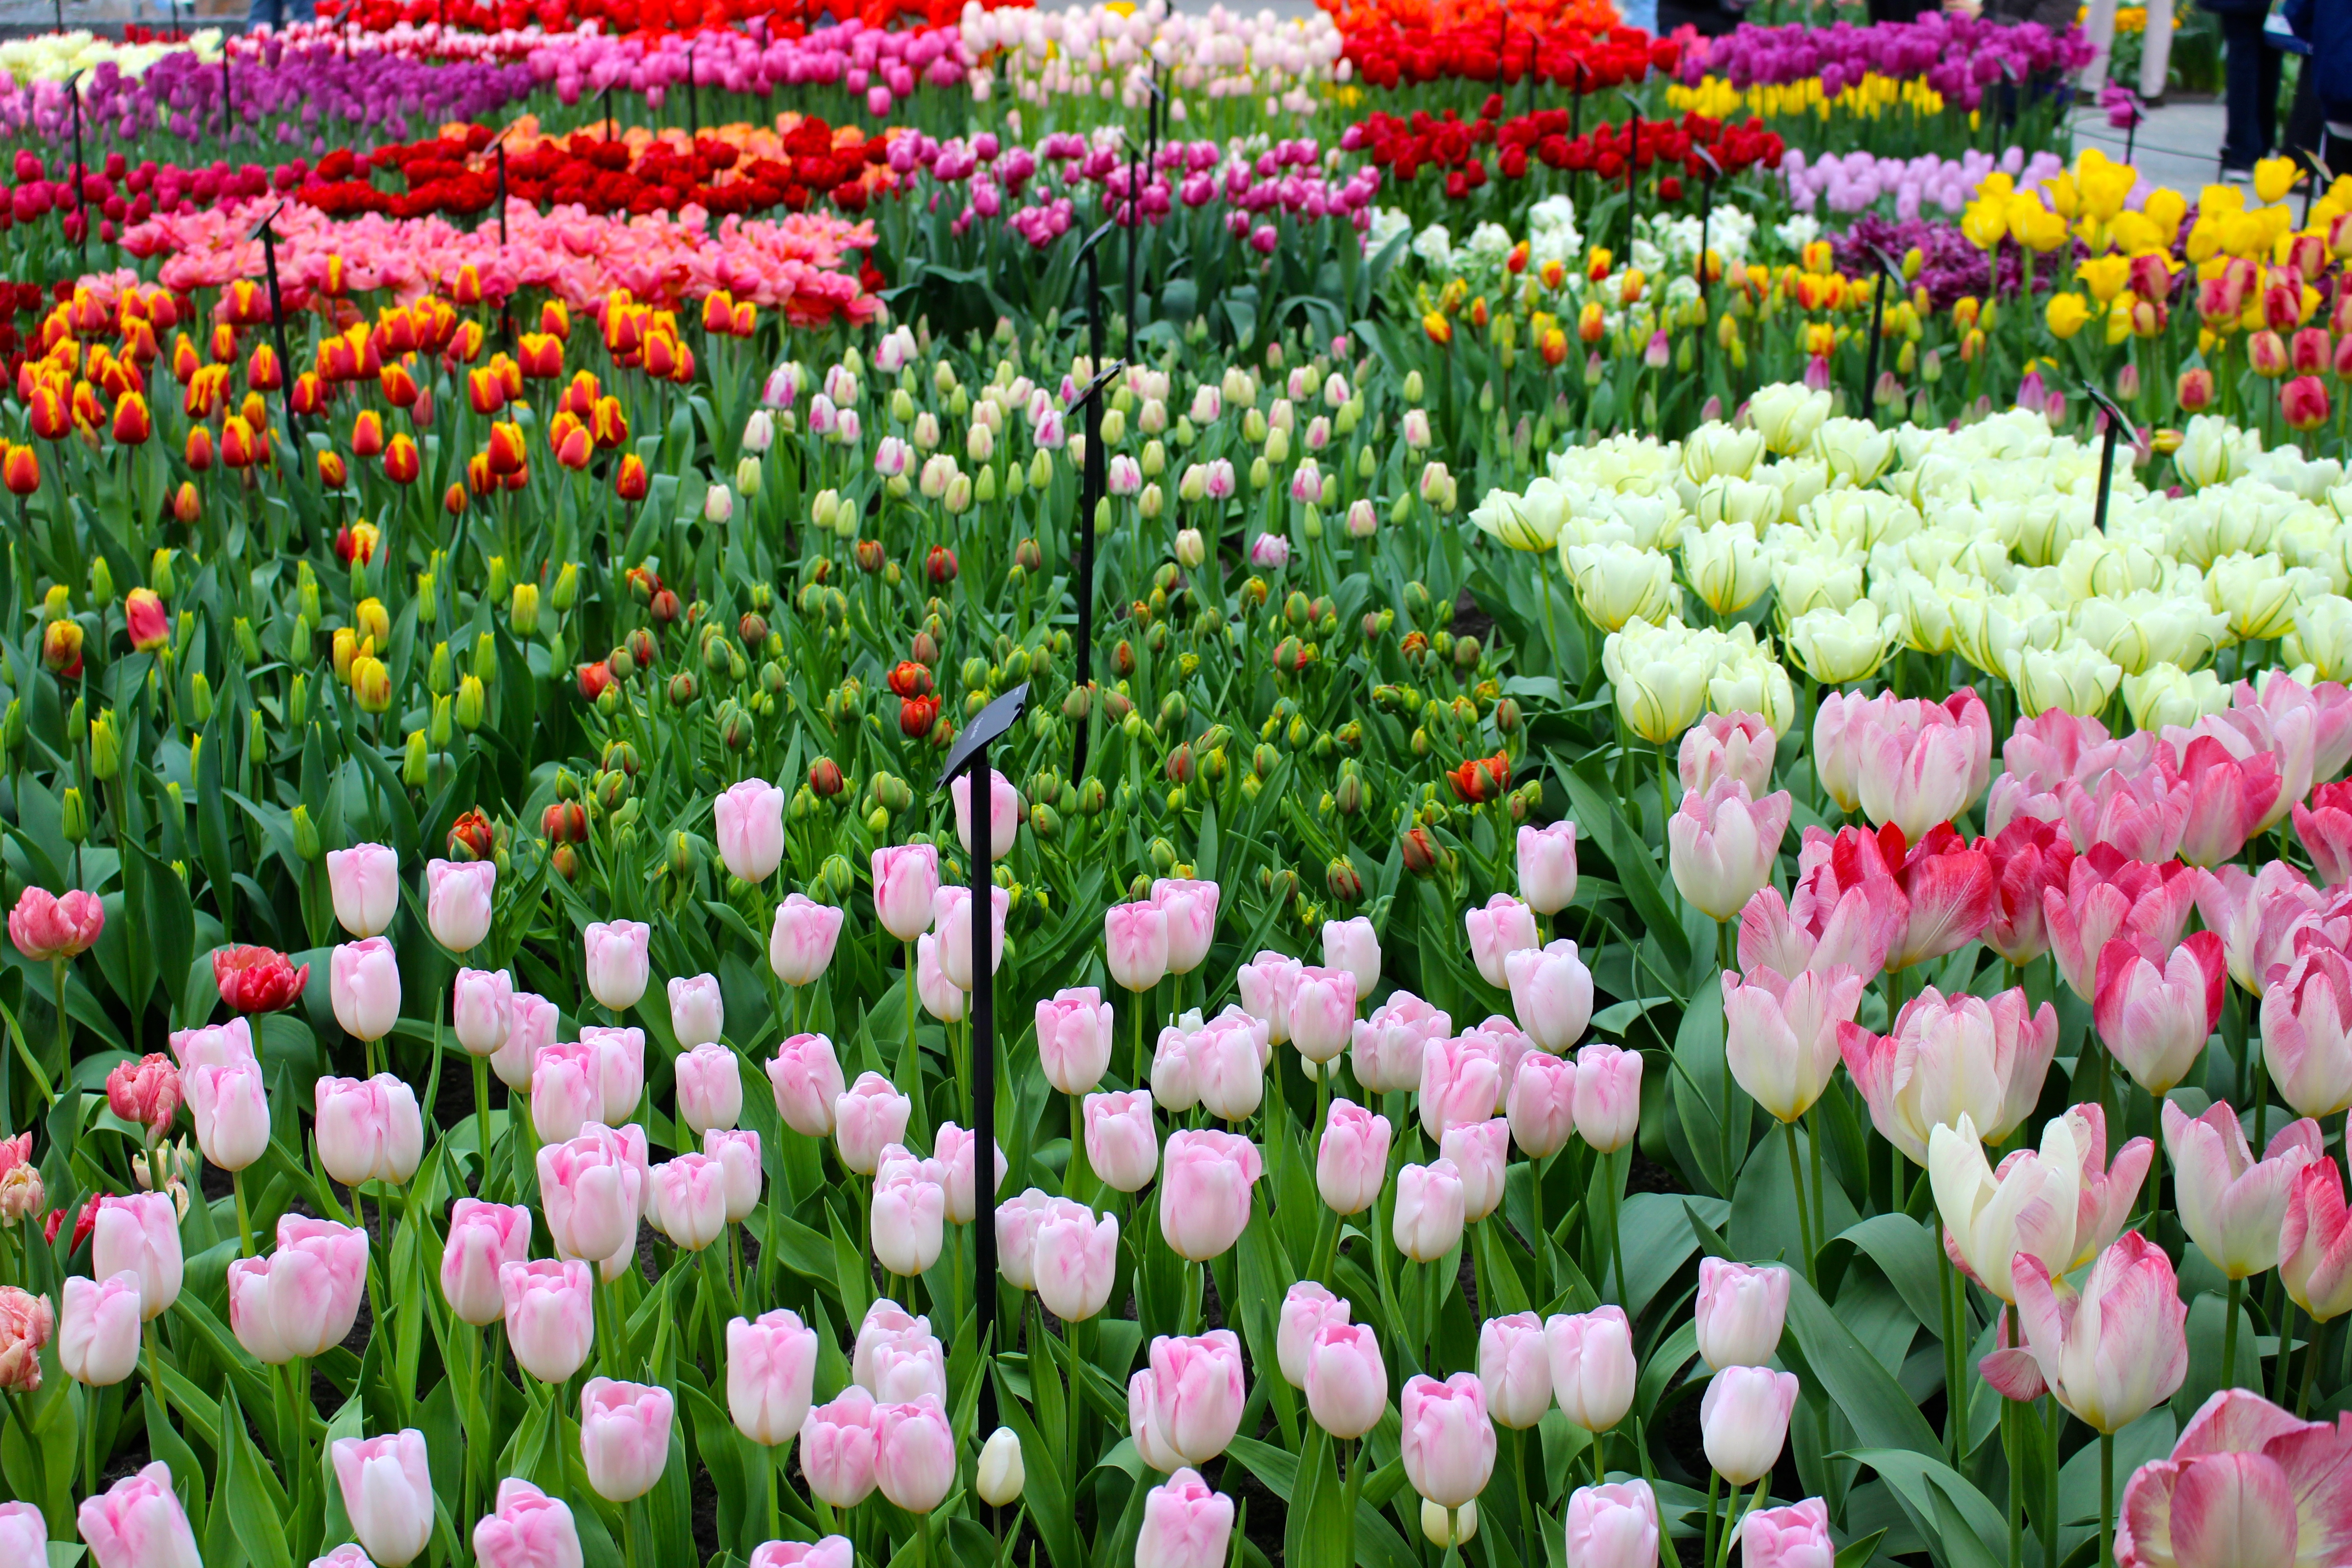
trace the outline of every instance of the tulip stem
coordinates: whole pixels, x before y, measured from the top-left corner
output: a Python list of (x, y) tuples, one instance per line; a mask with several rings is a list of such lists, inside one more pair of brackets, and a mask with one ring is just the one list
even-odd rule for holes
[(2099, 1436), (2101, 1501), (2101, 1531), (2102, 1560), (2114, 1563), (2114, 1436), (2103, 1431)]
[(83, 1490), (85, 1498), (95, 1497), (97, 1493), (96, 1482), (98, 1472), (97, 1407), (98, 1397), (96, 1385), (83, 1384)]
[(1670, 758), (1664, 742), (1655, 747), (1661, 799), (1660, 840), (1662, 854), (1668, 850), (1666, 826), (1675, 810), (1678, 803), (1673, 788), (1676, 769), (1675, 762)]
[(150, 1385), (168, 1426), (170, 1412), (168, 1397), (162, 1376), (159, 1344), (159, 1332), (151, 1318), (144, 1325), (142, 1333)]
[(1809, 1286), (1814, 1282), (1814, 1247), (1811, 1226), (1809, 1218), (1803, 1168), (1799, 1153), (1796, 1127), (1794, 1121), (1783, 1121), (1783, 1127), (1792, 1183), (1803, 1268), (1803, 1276)]
[(1710, 1568), (1715, 1561), (1719, 1524), (1717, 1507), (1721, 1479), (1720, 1474), (1710, 1468), (1708, 1478), (1701, 1563), (1701, 1568)]
[(1946, 1399), (1945, 1445), (1947, 1464), (1957, 1465), (1958, 1434), (1964, 1400), (1962, 1390), (1963, 1373), (1958, 1329), (1953, 1306), (1953, 1286), (1954, 1271), (1948, 1250), (1940, 1244), (1943, 1238), (1937, 1235), (1936, 1251), (1943, 1325), (1945, 1388)]
[(471, 1061), (477, 1111), (477, 1128), (479, 1177), (478, 1189), (482, 1197), (486, 1199), (489, 1196), (489, 1184), (491, 1140), (488, 1118), (488, 1062), (487, 1058), (473, 1055)]
[(2234, 1278), (2228, 1279), (2226, 1298), (2226, 1317), (2221, 1387), (2232, 1388), (2237, 1386), (2235, 1359), (2240, 1317), (2245, 1287), (2243, 1279)]
[(2321, 1343), (2326, 1332), (2326, 1324), (2314, 1318), (2310, 1343), (2306, 1357), (2305, 1376), (2295, 1406), (2299, 1419), (2304, 1417), (2311, 1403), (2318, 1374), (2321, 1353)]
[(257, 1255), (241, 1169), (232, 1173), (232, 1183), (242, 1248), (240, 1257), (250, 1258)]
[[(1759, 1479), (1745, 1510), (1737, 1510), (1738, 1489), (1735, 1486), (1727, 1500), (1727, 1515), (1716, 1568), (1723, 1568), (1728, 1562), (1731, 1551), (1739, 1531), (1738, 1528), (1748, 1515), (1753, 1513), (1765, 1499), (1771, 1477), (1768, 1474)], [(1739, 1516), (1737, 1520), (1730, 1517), (1735, 1509)]]
[(1073, 1093), (1068, 1096), (1070, 1129), (1070, 1150), (1066, 1170), (1066, 1194), (1079, 1202), (1089, 1202), (1089, 1165), (1085, 1142), (1082, 1096)]

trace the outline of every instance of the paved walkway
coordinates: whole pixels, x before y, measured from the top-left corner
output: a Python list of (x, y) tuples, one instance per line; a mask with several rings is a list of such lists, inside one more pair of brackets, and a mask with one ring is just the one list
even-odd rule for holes
[[(2175, 101), (2150, 112), (2130, 142), (2133, 160), (2146, 180), (2180, 191), (2191, 198), (2204, 185), (2218, 179), (2219, 152), (2224, 134), (2225, 109), (2219, 100), (2207, 101)], [(2092, 107), (2076, 111), (2074, 145), (2076, 150), (2095, 146), (2109, 157), (2121, 161), (2126, 149), (2126, 134), (2109, 127), (2103, 113)]]

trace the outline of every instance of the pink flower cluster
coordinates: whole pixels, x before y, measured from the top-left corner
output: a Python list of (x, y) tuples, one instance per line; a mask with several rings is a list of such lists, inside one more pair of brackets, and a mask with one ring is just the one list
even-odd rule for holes
[(584, 31), (545, 38), (526, 56), (536, 80), (551, 87), (566, 106), (614, 86), (642, 96), (657, 110), (668, 89), (688, 82), (739, 93), (770, 91), (779, 87), (836, 86), (866, 96), (869, 114), (887, 115), (897, 100), (913, 97), (918, 86), (960, 88), (972, 61), (954, 27), (898, 32), (849, 21), (798, 37), (761, 39), (729, 29), (709, 29), (689, 37), (669, 33), (650, 40), (637, 34), (620, 38)]

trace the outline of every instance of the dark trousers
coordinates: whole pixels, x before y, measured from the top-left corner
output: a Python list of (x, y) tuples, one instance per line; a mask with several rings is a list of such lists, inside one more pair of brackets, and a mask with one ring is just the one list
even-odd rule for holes
[(2242, 13), (2222, 13), (2219, 17), (2223, 40), (2227, 103), (2227, 130), (2221, 160), (2224, 169), (2247, 169), (2270, 153), (2275, 142), (2278, 100), (2282, 70), (2281, 56), (2263, 40), (2264, 12), (2258, 10)]

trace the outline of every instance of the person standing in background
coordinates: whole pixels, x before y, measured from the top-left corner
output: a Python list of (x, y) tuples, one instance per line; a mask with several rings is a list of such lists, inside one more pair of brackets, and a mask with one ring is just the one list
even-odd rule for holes
[(2323, 141), (2336, 144), (2325, 150), (2336, 155), (2326, 160), (2332, 164), (2343, 159), (2343, 144), (2352, 141), (2352, 6), (2344, 0), (2287, 0), (2283, 16), (2294, 35), (2311, 46), (2312, 53), (2303, 60), (2299, 75), (2297, 100), (2298, 107), (2308, 93), (2316, 124), (2308, 137), (2308, 152), (2321, 153)]
[(2238, 184), (2251, 179), (2253, 163), (2271, 154), (2276, 140), (2278, 98), (2282, 74), (2282, 56), (2263, 38), (2270, 0), (2198, 0), (2204, 9), (2218, 16), (2222, 32), (2227, 110), (2226, 132), (2221, 157), (2222, 180)]
[[(2173, 29), (2173, 0), (2147, 0), (2137, 90), (2143, 104), (2160, 104), (2168, 82)], [(2090, 0), (2084, 24), (2085, 35), (2095, 52), (2079, 82), (2084, 91), (2095, 100), (2109, 75), (2118, 0)]]
[(315, 0), (252, 0), (246, 22), (247, 30), (266, 26), (276, 29), (295, 22), (310, 22), (315, 20)]

